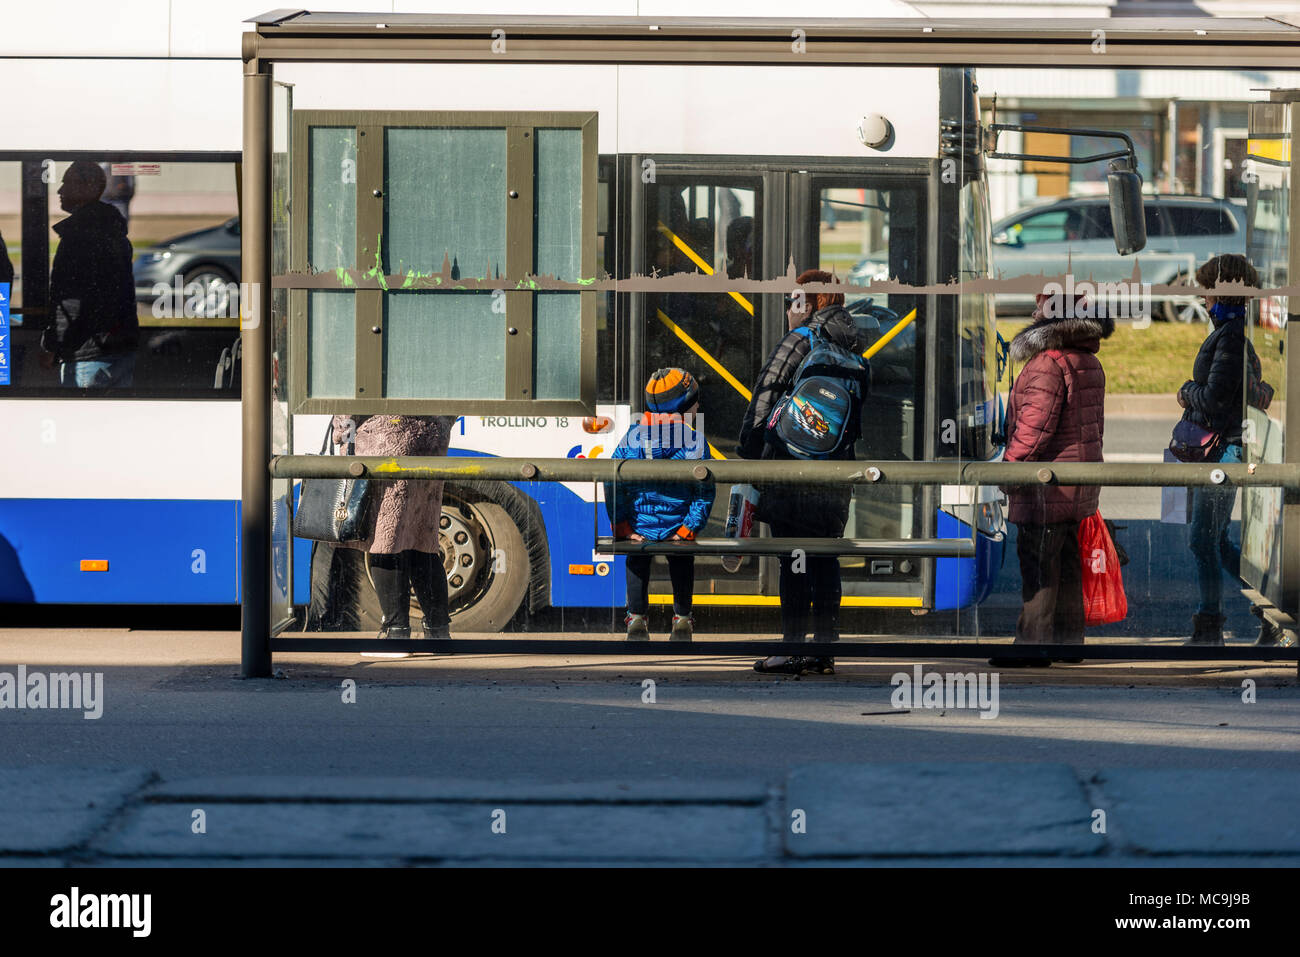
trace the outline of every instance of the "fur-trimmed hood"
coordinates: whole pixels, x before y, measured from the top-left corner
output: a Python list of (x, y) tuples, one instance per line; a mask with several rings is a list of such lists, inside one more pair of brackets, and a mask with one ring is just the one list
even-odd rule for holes
[(1092, 353), (1099, 352), (1101, 339), (1110, 337), (1115, 327), (1114, 320), (1109, 317), (1077, 318), (1040, 319), (1016, 334), (1010, 345), (1010, 355), (1017, 362), (1022, 364), (1040, 353), (1054, 349), (1075, 349)]

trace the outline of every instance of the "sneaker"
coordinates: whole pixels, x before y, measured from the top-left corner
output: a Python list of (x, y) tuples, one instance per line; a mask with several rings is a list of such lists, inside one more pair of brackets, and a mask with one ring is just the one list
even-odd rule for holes
[[(383, 626), (377, 635), (376, 639), (409, 639), (411, 636), (409, 627)], [(375, 651), (366, 651), (361, 653), (361, 657), (391, 659), (403, 659), (411, 657), (411, 653), (404, 651), (393, 651), (389, 652)]]
[(774, 674), (802, 675), (806, 672), (809, 659), (803, 656), (772, 656), (755, 662), (753, 667), (756, 672)]
[(634, 614), (628, 613), (625, 619), (625, 623), (627, 630), (627, 641), (648, 641), (650, 637), (648, 629), (647, 616), (642, 614)]
[(678, 615), (674, 614), (670, 636), (670, 640), (675, 641), (683, 641), (688, 642), (692, 640), (694, 619), (692, 615)]

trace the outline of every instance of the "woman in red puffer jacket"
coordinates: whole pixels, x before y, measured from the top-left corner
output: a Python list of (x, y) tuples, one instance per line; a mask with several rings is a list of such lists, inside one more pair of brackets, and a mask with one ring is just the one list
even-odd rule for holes
[[(1012, 359), (1024, 364), (1009, 397), (1006, 462), (1101, 462), (1103, 457), (1105, 374), (1097, 355), (1101, 340), (1113, 334), (1114, 320), (1096, 316), (1083, 297), (1065, 307), (1063, 296), (1038, 295), (1032, 323), (1015, 336), (1010, 347)], [(1084, 637), (1084, 609), (1078, 535), (1080, 521), (1097, 511), (1100, 489), (1095, 486), (1048, 486), (1009, 488), (1009, 520), (1017, 526), (1017, 550), (1021, 568), (1023, 607), (1016, 627), (1016, 644), (1082, 644)], [(1051, 664), (1048, 659), (1008, 657), (991, 659), (991, 665), (1009, 667)]]

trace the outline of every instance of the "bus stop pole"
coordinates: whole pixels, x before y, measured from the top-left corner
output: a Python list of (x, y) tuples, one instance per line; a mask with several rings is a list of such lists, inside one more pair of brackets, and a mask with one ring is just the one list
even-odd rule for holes
[(248, 293), (240, 297), (242, 366), (241, 395), (242, 440), (240, 542), (241, 574), (241, 674), (243, 678), (271, 677), (270, 621), (271, 523), (271, 478), (268, 469), (271, 452), (270, 200), (271, 178), (270, 138), (272, 79), (265, 65), (246, 44), (243, 84), (243, 135), (241, 233), (242, 280)]

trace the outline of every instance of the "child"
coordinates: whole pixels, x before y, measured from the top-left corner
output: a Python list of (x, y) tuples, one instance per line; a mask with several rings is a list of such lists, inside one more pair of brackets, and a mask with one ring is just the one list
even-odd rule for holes
[[(605, 483), (605, 504), (616, 539), (635, 541), (691, 541), (707, 521), (716, 494), (712, 483)], [(708, 446), (697, 418), (699, 390), (696, 380), (685, 369), (669, 368), (656, 371), (645, 388), (645, 414), (629, 430), (612, 455), (617, 459), (703, 459)], [(653, 555), (634, 554), (626, 556), (627, 592), (627, 639), (648, 641), (649, 577)], [(684, 554), (667, 556), (675, 606), (670, 640), (690, 641), (693, 629), (692, 605), (694, 578), (694, 555)]]

